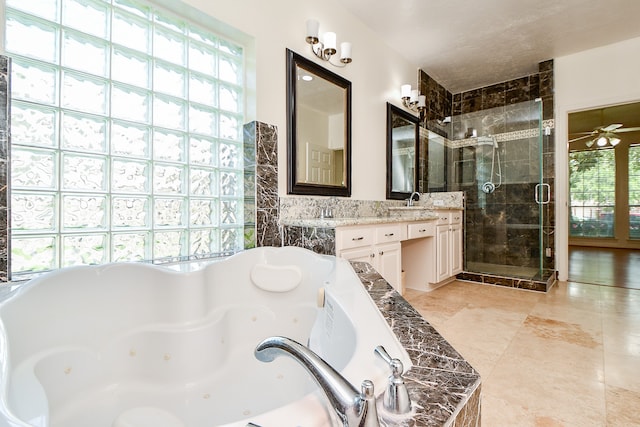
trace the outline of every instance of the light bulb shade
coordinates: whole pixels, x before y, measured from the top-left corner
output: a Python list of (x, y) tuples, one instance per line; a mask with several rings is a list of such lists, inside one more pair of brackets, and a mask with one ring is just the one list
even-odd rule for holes
[(613, 137), (609, 137), (609, 143), (613, 146), (615, 146), (621, 142), (621, 139), (615, 136), (611, 136)]
[(352, 48), (351, 43), (347, 42), (342, 42), (340, 45), (340, 56), (341, 60), (351, 60), (352, 56), (351, 57), (351, 52)]
[(418, 98), (418, 106), (419, 108), (423, 108), (426, 107), (426, 96), (424, 95), (419, 95)]
[(419, 91), (416, 89), (412, 90), (411, 91), (410, 98), (410, 102), (413, 103), (417, 103), (418, 101)]
[(601, 137), (597, 138), (596, 142), (599, 147), (602, 147), (606, 145), (608, 141), (608, 139), (604, 136), (599, 136)]
[(409, 98), (411, 94), (411, 86), (407, 84), (401, 86), (401, 97), (404, 98)]
[(318, 42), (319, 41), (318, 36), (319, 24), (318, 20), (310, 19), (306, 21), (307, 36), (305, 40), (309, 43), (314, 44)]
[(330, 55), (334, 54), (336, 51), (336, 33), (332, 32), (328, 32), (323, 35), (324, 52)]

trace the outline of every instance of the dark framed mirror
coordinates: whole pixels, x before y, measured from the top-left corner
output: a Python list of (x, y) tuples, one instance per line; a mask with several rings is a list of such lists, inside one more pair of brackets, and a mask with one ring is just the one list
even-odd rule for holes
[(288, 194), (351, 196), (351, 82), (292, 51), (287, 48), (287, 128)]
[(413, 191), (418, 191), (419, 155), (419, 118), (398, 107), (387, 102), (387, 174), (386, 195), (387, 199), (408, 199)]

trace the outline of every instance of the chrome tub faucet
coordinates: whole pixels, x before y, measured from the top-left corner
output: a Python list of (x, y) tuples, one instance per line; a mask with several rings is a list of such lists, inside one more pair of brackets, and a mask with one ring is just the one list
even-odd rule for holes
[(289, 338), (278, 336), (274, 336), (266, 339), (259, 343), (254, 352), (255, 357), (262, 362), (270, 362), (279, 356), (287, 356), (293, 358), (308, 371), (323, 391), (344, 427), (380, 427), (376, 406), (376, 402), (373, 383), (368, 380), (362, 381), (361, 393), (334, 369), (315, 353), (308, 348)]

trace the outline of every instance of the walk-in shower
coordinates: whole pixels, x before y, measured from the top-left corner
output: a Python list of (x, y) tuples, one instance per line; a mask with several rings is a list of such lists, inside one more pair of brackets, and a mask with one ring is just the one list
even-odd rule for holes
[(552, 172), (545, 171), (544, 150), (546, 138), (542, 117), (542, 104), (539, 100), (520, 103), (453, 116), (447, 144), (446, 173), (446, 191), (465, 191), (465, 221), (464, 272), (459, 278), (522, 287), (544, 288), (553, 273), (553, 228), (550, 219), (553, 209), (549, 182), (553, 177)]

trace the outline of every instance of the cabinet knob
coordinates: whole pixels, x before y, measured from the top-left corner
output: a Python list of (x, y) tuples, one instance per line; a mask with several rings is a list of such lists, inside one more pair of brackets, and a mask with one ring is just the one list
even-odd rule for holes
[(386, 232), (385, 237), (389, 237), (394, 236), (394, 233), (387, 233)]
[(375, 256), (375, 253), (371, 253), (370, 256), (372, 258), (376, 257)]
[(428, 230), (424, 229), (421, 229), (417, 231), (420, 233), (425, 232)]
[(379, 255), (383, 256), (381, 255), (384, 255), (384, 251), (380, 251), (379, 254)]
[(356, 237), (352, 238), (352, 241), (360, 241), (364, 239), (364, 237), (360, 236), (362, 237)]

